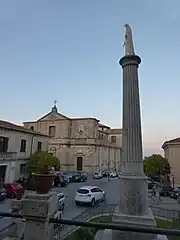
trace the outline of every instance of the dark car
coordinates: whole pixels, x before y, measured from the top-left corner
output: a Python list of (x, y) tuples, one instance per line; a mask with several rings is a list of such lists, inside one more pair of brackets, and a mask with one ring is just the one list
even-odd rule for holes
[(69, 182), (72, 182), (72, 174), (69, 172), (68, 171)]
[(84, 172), (80, 172), (81, 178), (83, 182), (86, 182), (87, 180), (87, 174)]
[(3, 186), (0, 190), (0, 201), (4, 201), (6, 198), (6, 191), (4, 187)]
[(173, 191), (173, 188), (169, 185), (166, 186), (165, 184), (163, 187), (162, 185), (160, 192), (160, 196), (170, 196), (172, 191)]
[(179, 197), (180, 197), (180, 187), (177, 187), (173, 189), (170, 195), (171, 198), (176, 199)]
[(108, 172), (102, 172), (102, 176), (106, 178), (110, 175), (109, 174)]
[(70, 178), (66, 175), (62, 174), (61, 176), (66, 183), (66, 185), (70, 182), (69, 179)]
[(67, 181), (65, 180), (64, 176), (60, 174), (56, 174), (54, 178), (54, 186), (57, 187), (65, 187), (67, 185)]
[(67, 178), (68, 182), (68, 183), (72, 182), (72, 174), (69, 172), (62, 172), (62, 176), (63, 175)]
[(76, 172), (72, 173), (72, 181), (75, 182), (83, 182), (87, 181), (87, 174), (83, 172)]

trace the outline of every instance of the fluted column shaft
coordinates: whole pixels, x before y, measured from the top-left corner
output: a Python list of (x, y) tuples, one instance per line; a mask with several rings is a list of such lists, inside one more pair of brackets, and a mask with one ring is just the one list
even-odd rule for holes
[(142, 142), (141, 126), (140, 105), (139, 93), (138, 74), (138, 66), (141, 61), (140, 57), (134, 55), (126, 56), (120, 59), (120, 64), (123, 69), (123, 132), (122, 147), (123, 151), (122, 154), (122, 158), (124, 162), (124, 167), (123, 172), (128, 174), (139, 175), (144, 175), (143, 170)]

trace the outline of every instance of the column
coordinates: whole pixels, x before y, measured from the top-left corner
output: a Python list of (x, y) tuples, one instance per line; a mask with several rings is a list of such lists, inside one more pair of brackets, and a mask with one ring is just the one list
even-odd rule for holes
[(139, 95), (138, 76), (138, 66), (141, 61), (140, 57), (134, 55), (131, 56), (126, 56), (122, 58), (119, 62), (123, 69), (123, 136), (122, 143), (123, 155), (122, 157), (124, 161), (124, 173), (128, 174), (132, 174), (140, 176), (140, 175), (144, 175), (143, 168), (142, 144), (141, 128), (140, 105)]
[(144, 173), (143, 168), (142, 143), (141, 129), (140, 108), (139, 92), (138, 79), (138, 66), (141, 61), (140, 56), (132, 55), (122, 57), (119, 62), (123, 69), (123, 126), (122, 149), (122, 159), (124, 164), (120, 178), (120, 203), (118, 211), (124, 214), (137, 216), (141, 216), (147, 214), (148, 210), (148, 197), (147, 178)]

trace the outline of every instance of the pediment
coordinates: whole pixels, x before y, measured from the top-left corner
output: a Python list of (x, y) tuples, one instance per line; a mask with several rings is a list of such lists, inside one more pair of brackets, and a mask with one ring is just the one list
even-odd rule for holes
[(70, 119), (62, 114), (55, 112), (49, 112), (49, 113), (39, 119), (38, 120), (38, 121), (42, 121), (55, 120), (63, 120)]

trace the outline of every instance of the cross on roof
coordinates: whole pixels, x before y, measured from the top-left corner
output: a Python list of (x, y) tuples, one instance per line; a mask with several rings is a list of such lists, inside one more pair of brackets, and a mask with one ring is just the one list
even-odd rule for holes
[(54, 107), (56, 107), (57, 101), (58, 100), (54, 100)]

